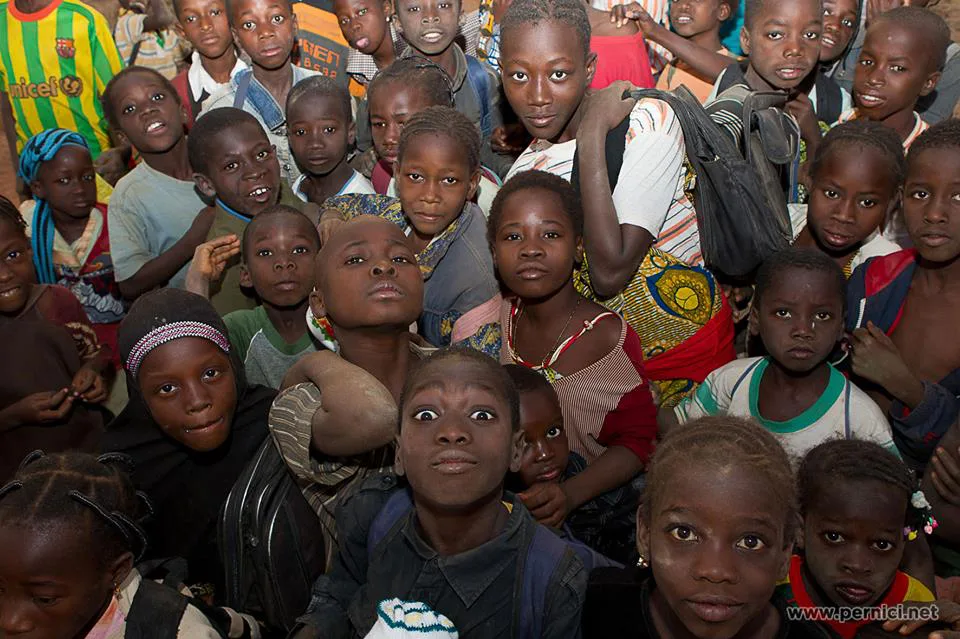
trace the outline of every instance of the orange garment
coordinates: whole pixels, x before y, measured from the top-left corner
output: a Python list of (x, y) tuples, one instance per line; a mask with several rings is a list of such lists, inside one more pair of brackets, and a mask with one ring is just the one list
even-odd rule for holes
[[(658, 80), (655, 88), (663, 90), (672, 90), (684, 84), (698, 99), (701, 103), (705, 103), (711, 94), (714, 84), (714, 80), (709, 80), (695, 73), (689, 65), (678, 59), (674, 59), (665, 67)], [(717, 53), (734, 58), (731, 52), (725, 48), (721, 48)]]

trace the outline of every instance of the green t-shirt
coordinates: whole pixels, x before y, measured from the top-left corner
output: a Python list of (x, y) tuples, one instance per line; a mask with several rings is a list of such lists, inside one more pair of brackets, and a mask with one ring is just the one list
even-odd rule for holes
[(291, 366), (304, 355), (317, 351), (318, 347), (304, 324), (305, 334), (293, 344), (286, 343), (272, 324), (262, 305), (250, 310), (241, 310), (230, 313), (224, 317), (232, 347), (236, 350), (244, 365), (248, 383), (262, 385), (278, 389), (285, 375)]

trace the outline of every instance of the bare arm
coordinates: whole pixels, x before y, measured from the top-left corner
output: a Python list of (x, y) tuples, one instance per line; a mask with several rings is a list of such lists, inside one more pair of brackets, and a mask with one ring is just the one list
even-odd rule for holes
[(926, 469), (921, 485), (924, 494), (933, 509), (933, 513), (939, 524), (935, 531), (936, 535), (949, 543), (957, 543), (960, 539), (960, 424), (954, 423), (940, 441)]
[(643, 462), (630, 450), (622, 446), (611, 446), (583, 471), (562, 484), (572, 510), (609, 491), (624, 485), (631, 481), (644, 467)]

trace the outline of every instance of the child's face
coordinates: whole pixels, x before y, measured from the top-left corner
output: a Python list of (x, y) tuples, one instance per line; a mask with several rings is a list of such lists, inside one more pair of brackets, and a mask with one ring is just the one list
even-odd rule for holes
[(818, 171), (812, 178), (808, 206), (808, 223), (818, 244), (829, 253), (845, 254), (853, 250), (876, 231), (897, 202), (899, 189), (882, 154), (877, 149), (856, 145), (845, 145), (837, 148), (823, 159)]
[(580, 238), (576, 236), (570, 218), (565, 212), (557, 194), (543, 189), (525, 189), (513, 193), (504, 201), (495, 236), (494, 259), (497, 270), (504, 284), (521, 299), (540, 300), (549, 297), (570, 283), (575, 262), (580, 254)]
[(210, 59), (220, 58), (234, 44), (225, 5), (224, 0), (181, 0), (178, 18), (178, 23), (185, 36), (199, 53), (203, 57)]
[(369, 100), (370, 125), (375, 148), (379, 158), (392, 166), (397, 158), (400, 133), (406, 121), (415, 114), (434, 104), (414, 87), (402, 87), (393, 82), (387, 85), (380, 85)]
[(167, 86), (152, 74), (144, 73), (129, 73), (121, 79), (112, 92), (112, 97), (122, 136), (135, 148), (142, 153), (165, 153), (185, 137), (184, 127), (187, 118), (186, 111), (169, 90)]
[(771, 358), (787, 370), (796, 373), (809, 372), (825, 361), (841, 336), (843, 329), (842, 291), (831, 276), (826, 273), (797, 268), (786, 271), (773, 278), (760, 300), (760, 304), (753, 307), (750, 320), (752, 334), (759, 334)]
[(763, 618), (765, 612), (773, 613), (770, 602), (777, 581), (785, 575), (791, 544), (786, 538), (787, 509), (762, 476), (748, 468), (734, 465), (718, 467), (714, 464), (691, 464), (681, 472), (675, 472), (651, 505), (651, 521), (638, 521), (638, 542), (642, 554), (650, 561), (656, 583), (652, 604), (655, 608), (666, 609), (666, 625), (676, 628), (673, 635), (688, 634), (701, 639), (729, 639), (736, 636), (749, 624)]
[(158, 346), (145, 357), (139, 369), (138, 384), (151, 415), (165, 434), (188, 448), (198, 452), (206, 452), (214, 450), (223, 444), (229, 435), (237, 400), (237, 388), (234, 372), (228, 355), (211, 341), (196, 337), (183, 337)]
[(685, 38), (693, 37), (719, 28), (719, 23), (730, 17), (730, 9), (729, 5), (718, 0), (676, 0), (670, 4), (669, 13), (670, 23), (676, 33)]
[(14, 227), (10, 222), (0, 221), (0, 314), (14, 316), (21, 312), (29, 299), (36, 277), (32, 259), (32, 252), (30, 244), (23, 231)]
[(403, 37), (411, 47), (426, 56), (436, 56), (446, 51), (454, 41), (459, 28), (460, 0), (397, 0), (397, 16)]
[(386, 17), (390, 12), (390, 3), (377, 0), (335, 0), (333, 7), (336, 16), (343, 36), (351, 48), (355, 49), (365, 54), (371, 55), (379, 49), (385, 37), (390, 37)]
[(909, 156), (907, 177), (904, 188), (904, 218), (911, 240), (922, 258), (930, 262), (941, 263), (952, 262), (960, 253), (960, 153), (956, 148), (940, 149), (934, 147)]
[(83, 637), (101, 613), (112, 594), (114, 580), (125, 580), (129, 567), (123, 575), (98, 565), (91, 552), (89, 535), (63, 524), (56, 524), (38, 531), (16, 526), (0, 526), (0, 543), (5, 551), (0, 554), (0, 582), (3, 594), (0, 598), (0, 635), (7, 637), (29, 636), (33, 639), (61, 639), (67, 637)]
[(278, 69), (288, 64), (293, 50), (297, 28), (297, 21), (287, 0), (238, 0), (234, 3), (230, 22), (234, 37), (239, 45), (250, 57), (253, 65), (270, 70)]
[(564, 429), (562, 412), (556, 394), (545, 390), (520, 393), (520, 420), (524, 435), (524, 446), (519, 474), (522, 482), (527, 488), (538, 483), (559, 482), (567, 465), (569, 450), (567, 436)]
[(36, 197), (47, 201), (52, 210), (71, 218), (88, 218), (97, 198), (94, 166), (90, 152), (85, 148), (75, 145), (66, 145), (60, 149), (54, 157), (40, 166), (36, 178), (29, 187)]
[(903, 530), (909, 498), (904, 491), (885, 483), (873, 480), (831, 482), (829, 487), (821, 490), (805, 516), (804, 531), (805, 567), (815, 582), (816, 588), (827, 601), (823, 605), (848, 606), (870, 606), (879, 601), (892, 583), (904, 552)]
[(195, 174), (194, 178), (200, 190), (209, 197), (218, 197), (231, 208), (249, 216), (253, 216), (277, 203), (280, 197), (280, 167), (273, 147), (260, 125), (250, 122), (242, 122), (223, 132), (210, 142), (209, 159), (205, 174)]
[(423, 304), (423, 279), (408, 240), (398, 226), (386, 220), (370, 216), (363, 216), (346, 224), (332, 235), (324, 246), (317, 262), (316, 281), (318, 286), (311, 298), (311, 308), (317, 317), (326, 315), (337, 329), (378, 329), (389, 328), (405, 331), (421, 315)]
[(823, 0), (823, 25), (820, 58), (820, 62), (832, 62), (839, 58), (846, 50), (855, 32), (859, 22), (859, 3), (855, 0)]
[(417, 234), (423, 237), (434, 237), (443, 232), (461, 213), (466, 202), (475, 193), (479, 180), (479, 172), (470, 168), (461, 149), (449, 135), (422, 134), (410, 140), (404, 154), (395, 167), (396, 185), (403, 210)]
[(891, 20), (881, 20), (869, 29), (859, 58), (854, 81), (854, 101), (862, 116), (875, 121), (882, 121), (893, 115), (907, 111), (912, 112), (918, 98), (931, 92), (935, 87), (940, 75), (924, 40), (917, 35), (915, 30), (898, 25)]
[(309, 219), (302, 215), (291, 213), (272, 217), (255, 228), (248, 239), (244, 255), (244, 267), (241, 273), (241, 285), (254, 288), (263, 303), (276, 308), (292, 308), (301, 305), (309, 296), (314, 286), (314, 261), (319, 248), (316, 233)]
[(355, 128), (348, 114), (343, 114), (340, 102), (332, 96), (318, 96), (314, 97), (304, 97), (294, 103), (287, 113), (289, 145), (296, 160), (305, 173), (311, 175), (324, 176), (336, 169), (345, 159), (349, 147), (355, 139)]
[(508, 470), (516, 471), (519, 467), (522, 432), (512, 430), (508, 399), (500, 381), (492, 378), (491, 372), (476, 362), (452, 358), (424, 367), (410, 388), (401, 409), (401, 428), (396, 455), (397, 472), (407, 475), (418, 505), (425, 504), (433, 510), (456, 512), (480, 505), (491, 499), (501, 500), (503, 483)]
[(746, 76), (751, 87), (756, 90), (794, 90), (814, 69), (820, 56), (820, 39), (822, 28), (822, 15), (819, 0), (798, 0), (790, 2), (764, 2), (762, 9), (748, 27), (744, 26), (741, 31), (741, 44), (745, 53), (749, 55), (749, 65)]
[(582, 51), (574, 28), (554, 21), (545, 20), (535, 24), (525, 23), (512, 28), (509, 38), (503, 38), (501, 51), (502, 81), (506, 97), (526, 130), (535, 138), (553, 141), (566, 141), (559, 138), (571, 139), (575, 131), (567, 130), (579, 108), (596, 69), (596, 55)]

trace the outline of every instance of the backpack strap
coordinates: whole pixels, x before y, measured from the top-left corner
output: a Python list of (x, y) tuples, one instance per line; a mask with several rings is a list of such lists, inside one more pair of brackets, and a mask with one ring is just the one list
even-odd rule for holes
[(125, 639), (177, 639), (181, 620), (189, 602), (186, 596), (171, 588), (143, 578), (132, 603), (126, 621), (127, 627), (124, 635)]
[(408, 513), (413, 509), (413, 504), (409, 490), (403, 489), (395, 492), (387, 501), (375, 517), (368, 533), (367, 549), (369, 555), (374, 549), (387, 535), (396, 524)]
[(240, 78), (238, 82), (233, 104), (234, 108), (242, 109), (247, 96), (253, 75), (252, 71), (248, 69), (240, 73)]
[(527, 553), (523, 563), (521, 581), (519, 620), (515, 637), (522, 639), (535, 639), (541, 637), (547, 592), (551, 578), (560, 562), (570, 549), (567, 543), (543, 525), (535, 524), (535, 529), (527, 549)]
[[(608, 132), (605, 141), (605, 156), (607, 167), (607, 175), (610, 188), (612, 194), (616, 187), (623, 162), (623, 156), (626, 144), (626, 137), (630, 124), (630, 114), (618, 126)], [(579, 149), (575, 149), (570, 179), (571, 183), (578, 194), (580, 193), (579, 176)]]
[(488, 75), (482, 63), (472, 56), (466, 55), (467, 67), (467, 78), (478, 98), (481, 116), (480, 127), (483, 137), (487, 138), (492, 134), (491, 103), (491, 93)]
[(139, 54), (142, 42), (142, 40), (138, 40), (133, 46), (130, 56), (127, 61), (127, 66), (134, 66), (136, 60)]

